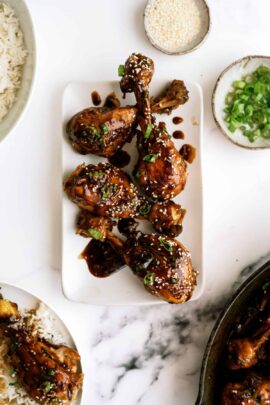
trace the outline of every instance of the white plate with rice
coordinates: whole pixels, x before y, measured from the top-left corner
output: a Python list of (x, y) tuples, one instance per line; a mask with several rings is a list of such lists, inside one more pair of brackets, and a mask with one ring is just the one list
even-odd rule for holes
[(33, 84), (35, 74), (36, 54), (34, 31), (31, 16), (24, 0), (0, 0), (0, 64), (1, 68), (0, 73), (0, 142), (4, 139), (16, 125), (21, 117), (29, 101)]
[[(5, 300), (7, 299), (17, 304), (21, 313), (24, 313), (29, 311), (35, 309), (34, 314), (31, 315), (31, 320), (34, 324), (35, 330), (38, 330), (39, 335), (54, 344), (63, 344), (76, 349), (75, 343), (70, 333), (64, 323), (54, 311), (46, 304), (37, 297), (23, 289), (1, 282), (0, 285), (0, 292)], [(5, 356), (8, 349), (5, 340), (1, 340), (0, 345), (0, 405), (39, 405), (35, 401), (30, 399), (25, 392), (24, 389), (12, 384), (14, 382), (14, 378), (12, 378), (12, 369), (5, 360)], [(73, 405), (77, 405), (81, 404), (81, 391), (76, 399), (78, 400), (72, 402)]]

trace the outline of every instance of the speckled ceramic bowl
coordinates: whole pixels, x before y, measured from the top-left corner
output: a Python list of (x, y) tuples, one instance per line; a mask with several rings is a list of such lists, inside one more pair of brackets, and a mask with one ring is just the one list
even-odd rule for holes
[(198, 6), (202, 23), (201, 29), (199, 33), (192, 42), (185, 46), (180, 47), (174, 51), (170, 51), (164, 48), (156, 42), (149, 31), (147, 21), (147, 12), (146, 14), (147, 7), (151, 5), (155, 0), (148, 0), (145, 10), (144, 15), (144, 26), (146, 34), (149, 40), (154, 47), (166, 54), (171, 55), (180, 55), (188, 53), (197, 49), (201, 45), (203, 44), (207, 37), (210, 31), (211, 23), (210, 10), (208, 5), (205, 0), (195, 0)]
[(213, 115), (216, 123), (226, 137), (235, 144), (239, 146), (251, 149), (266, 148), (270, 148), (270, 139), (259, 138), (252, 144), (242, 133), (239, 129), (232, 133), (227, 128), (224, 118), (225, 98), (229, 92), (233, 81), (241, 79), (244, 75), (251, 73), (256, 70), (259, 66), (263, 65), (270, 68), (270, 56), (263, 56), (253, 55), (242, 58), (236, 61), (226, 68), (220, 75), (214, 89), (212, 99), (212, 105)]
[(247, 307), (251, 305), (257, 292), (261, 289), (267, 279), (269, 280), (270, 276), (270, 261), (265, 264), (246, 280), (236, 292), (227, 304), (224, 310), (221, 314), (214, 327), (208, 342), (205, 352), (201, 371), (199, 393), (198, 398), (195, 405), (216, 405), (220, 403), (221, 384), (222, 380), (219, 363), (232, 330), (235, 326), (235, 320), (242, 316), (245, 312)]
[(18, 122), (26, 108), (29, 101), (34, 80), (36, 60), (36, 51), (34, 31), (31, 17), (27, 6), (24, 0), (0, 0), (0, 1), (5, 3), (14, 9), (16, 15), (20, 21), (20, 25), (24, 35), (25, 46), (28, 53), (23, 71), (23, 75), (20, 88), (17, 94), (17, 99), (7, 114), (0, 123), (0, 142), (8, 135)]

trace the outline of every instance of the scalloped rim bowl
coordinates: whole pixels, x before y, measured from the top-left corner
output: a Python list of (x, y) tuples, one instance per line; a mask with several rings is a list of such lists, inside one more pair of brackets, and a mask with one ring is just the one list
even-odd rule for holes
[(17, 94), (16, 100), (7, 114), (0, 123), (0, 143), (13, 130), (21, 118), (29, 102), (34, 82), (36, 62), (36, 48), (33, 24), (29, 10), (24, 0), (3, 0), (3, 2), (13, 8), (16, 16), (19, 20), (21, 28), (23, 32), (25, 45), (28, 53), (25, 64), (23, 68), (23, 74), (20, 87)]
[(166, 54), (171, 55), (182, 55), (193, 51), (200, 47), (205, 41), (210, 31), (211, 25), (211, 21), (210, 8), (205, 0), (196, 0), (200, 11), (202, 22), (202, 27), (201, 31), (198, 36), (194, 39), (192, 43), (188, 45), (180, 47), (177, 51), (169, 51), (164, 48), (159, 44), (156, 43), (151, 36), (148, 30), (147, 25), (146, 9), (154, 0), (148, 0), (145, 9), (143, 17), (144, 17), (144, 27), (147, 37), (152, 45), (157, 49)]
[(220, 75), (217, 81), (213, 92), (212, 101), (212, 109), (214, 118), (217, 125), (225, 136), (236, 145), (247, 148), (252, 149), (270, 148), (270, 140), (259, 138), (253, 143), (250, 143), (247, 137), (245, 137), (239, 129), (232, 133), (229, 131), (224, 120), (224, 114), (223, 110), (225, 106), (225, 98), (231, 87), (232, 82), (235, 80), (240, 80), (243, 75), (250, 73), (256, 70), (259, 66), (264, 65), (270, 68), (270, 56), (250, 55), (252, 56), (247, 56), (236, 61), (227, 67)]

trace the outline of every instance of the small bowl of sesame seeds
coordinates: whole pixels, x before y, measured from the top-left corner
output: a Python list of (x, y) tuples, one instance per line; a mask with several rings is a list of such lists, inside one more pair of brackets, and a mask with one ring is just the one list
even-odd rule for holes
[(148, 0), (144, 14), (144, 24), (146, 33), (148, 38), (154, 47), (167, 54), (174, 55), (181, 55), (192, 51), (199, 47), (205, 40), (210, 30), (210, 13), (209, 8), (205, 0)]

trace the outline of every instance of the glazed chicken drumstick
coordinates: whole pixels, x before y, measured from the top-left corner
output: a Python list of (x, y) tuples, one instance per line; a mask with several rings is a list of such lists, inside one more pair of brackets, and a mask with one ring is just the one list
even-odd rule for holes
[(137, 144), (139, 155), (139, 159), (133, 172), (138, 184), (146, 195), (154, 200), (165, 200), (173, 198), (181, 192), (185, 187), (187, 176), (187, 172), (186, 163), (175, 147), (166, 130), (165, 125), (155, 125), (151, 113), (151, 106), (149, 94), (149, 86), (154, 70), (154, 65), (152, 60), (140, 54), (133, 54), (127, 60), (124, 67), (124, 73), (120, 83), (120, 87), (124, 94), (130, 92), (134, 92), (138, 107), (140, 116), (138, 121), (142, 131), (138, 137)]
[(172, 201), (156, 203), (150, 203), (140, 196), (135, 186), (130, 180), (129, 176), (124, 172), (108, 163), (100, 163), (96, 165), (79, 165), (64, 182), (64, 189), (70, 199), (81, 208), (89, 211), (97, 216), (102, 216), (112, 218), (143, 218), (149, 220), (157, 231), (173, 236), (177, 236), (181, 231), (182, 222), (186, 211)]
[[(99, 228), (95, 227), (95, 232), (91, 235), (94, 239), (89, 243), (82, 253), (81, 257), (86, 260), (89, 269), (92, 274), (98, 277), (106, 277), (122, 268), (124, 264), (128, 265), (136, 276), (138, 276), (147, 291), (170, 303), (181, 303), (187, 301), (191, 296), (196, 283), (196, 273), (193, 268), (190, 254), (182, 244), (175, 239), (170, 238), (164, 235), (150, 234), (144, 234), (137, 231), (137, 224), (134, 220), (130, 219), (121, 219), (118, 224), (119, 231), (127, 238), (125, 242), (112, 233), (110, 226), (105, 233), (105, 239), (100, 235), (104, 234), (104, 227)], [(85, 236), (91, 236), (87, 232), (88, 225), (94, 225), (91, 221), (92, 214), (86, 212), (82, 212), (79, 220), (81, 232)]]
[[(68, 122), (66, 128), (67, 133), (72, 146), (76, 151), (82, 154), (86, 154), (91, 153), (100, 156), (111, 158), (126, 142), (130, 142), (135, 133), (135, 129), (137, 125), (138, 111), (137, 106), (130, 106), (120, 107), (120, 103), (115, 94), (113, 93), (107, 97), (104, 107), (93, 107), (84, 109), (73, 116)], [(174, 80), (164, 94), (156, 98), (151, 99), (151, 111), (155, 113), (169, 113), (173, 109), (184, 103), (188, 98), (188, 93), (182, 81)]]
[(137, 112), (137, 108), (128, 106), (126, 107), (111, 108), (105, 107), (98, 107), (88, 108), (78, 113), (71, 118), (67, 125), (66, 130), (72, 146), (76, 151), (82, 154), (86, 154), (91, 153), (99, 156), (110, 157), (114, 155), (125, 143), (130, 141), (135, 133)]
[(80, 355), (74, 350), (62, 345), (54, 345), (32, 334), (22, 318), (15, 304), (9, 301), (0, 299), (0, 327), (10, 340), (10, 360), (16, 372), (19, 381), (22, 385), (29, 396), (41, 404), (58, 404), (67, 405), (76, 399), (78, 392), (82, 386), (83, 375), (78, 370)]
[(261, 327), (253, 336), (249, 337), (234, 339), (229, 342), (227, 347), (228, 355), (228, 365), (229, 369), (234, 370), (249, 368), (255, 365), (261, 359), (263, 360), (265, 355), (263, 350), (265, 344), (270, 338), (270, 315)]
[(225, 387), (222, 394), (222, 405), (266, 405), (270, 404), (270, 379), (254, 372), (249, 374), (245, 378), (238, 382), (228, 383)]
[(124, 245), (123, 254), (126, 263), (139, 278), (143, 283), (146, 290), (152, 294), (170, 303), (183, 303), (191, 298), (196, 283), (196, 278), (197, 274), (193, 268), (190, 254), (184, 246), (177, 240), (164, 235), (152, 234), (144, 234), (137, 231), (133, 220), (128, 220), (122, 219), (119, 224), (119, 231), (127, 236), (127, 240)]

